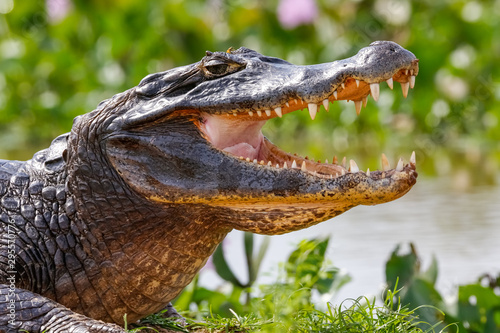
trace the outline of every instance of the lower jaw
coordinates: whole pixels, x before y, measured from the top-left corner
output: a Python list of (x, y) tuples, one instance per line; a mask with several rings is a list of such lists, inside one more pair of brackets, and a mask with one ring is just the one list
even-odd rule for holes
[(264, 138), (261, 129), (267, 120), (250, 120), (239, 117), (235, 118), (231, 116), (221, 115), (212, 115), (203, 113), (200, 129), (204, 133), (206, 138), (214, 147), (227, 153), (233, 157), (250, 162), (281, 168), (296, 168), (315, 173), (333, 177), (341, 175), (345, 168), (336, 164), (318, 163), (296, 155), (287, 154)]
[[(199, 125), (200, 130), (204, 133), (206, 139), (216, 148), (237, 159), (255, 164), (265, 165), (279, 169), (283, 168), (298, 169), (304, 172), (320, 178), (330, 179), (338, 177), (350, 172), (354, 173), (360, 171), (355, 161), (350, 160), (348, 164), (345, 159), (337, 162), (336, 158), (329, 164), (327, 160), (323, 163), (313, 161), (295, 154), (289, 154), (281, 150), (265, 138), (262, 133), (261, 129), (266, 120), (255, 121), (239, 118), (234, 119), (230, 116), (202, 114), (203, 121)], [(387, 171), (390, 169), (384, 154), (382, 158), (383, 171)], [(401, 159), (395, 171), (401, 171), (403, 166)]]
[(246, 162), (251, 162), (255, 164), (265, 165), (279, 169), (284, 168), (297, 169), (321, 178), (325, 178), (329, 179), (337, 177), (347, 173), (347, 169), (335, 162), (331, 164), (326, 161), (325, 163), (315, 162), (306, 158), (293, 154), (286, 153), (273, 144), (262, 136), (262, 141), (258, 147), (252, 150), (253, 155), (241, 155), (239, 156), (230, 151), (227, 151), (241, 160), (246, 160)]

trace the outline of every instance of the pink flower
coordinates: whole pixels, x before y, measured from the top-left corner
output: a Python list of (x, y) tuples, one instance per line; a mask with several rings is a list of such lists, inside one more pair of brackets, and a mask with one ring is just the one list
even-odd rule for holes
[(46, 0), (47, 20), (52, 23), (56, 23), (64, 19), (68, 14), (72, 6), (71, 0)]
[(315, 0), (281, 0), (278, 6), (277, 11), (278, 19), (283, 27), (287, 29), (291, 29), (303, 24), (307, 24), (311, 23), (315, 20), (318, 15), (318, 9)]

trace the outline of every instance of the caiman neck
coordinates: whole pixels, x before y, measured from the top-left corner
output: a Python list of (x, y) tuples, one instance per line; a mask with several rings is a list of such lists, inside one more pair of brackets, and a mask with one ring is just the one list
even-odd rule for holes
[(118, 174), (102, 158), (103, 154), (96, 154), (88, 150), (68, 148), (68, 187), (75, 203), (77, 224), (80, 230), (82, 247), (87, 257), (100, 267), (90, 281), (107, 311), (107, 316), (99, 316), (100, 319), (111, 319), (118, 323), (122, 322), (125, 312), (129, 321), (133, 321), (160, 310), (179, 293), (195, 276), (231, 228), (220, 224), (217, 215), (208, 207), (201, 205), (160, 204), (151, 202), (139, 196), (123, 182)]

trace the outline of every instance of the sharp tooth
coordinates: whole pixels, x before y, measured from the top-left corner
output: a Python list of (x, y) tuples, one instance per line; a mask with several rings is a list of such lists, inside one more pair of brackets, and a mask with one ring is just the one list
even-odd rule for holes
[(359, 169), (355, 161), (351, 159), (350, 162), (350, 172), (355, 173), (355, 172), (359, 172)]
[(359, 87), (360, 82), (357, 78), (355, 81), (356, 82), (356, 86)]
[(298, 100), (296, 99), (294, 99), (295, 104), (298, 104)]
[(415, 151), (413, 151), (410, 158), (410, 162), (411, 164), (416, 165), (416, 160)]
[(301, 170), (303, 171), (307, 171), (306, 163), (307, 162), (303, 161), (301, 166)]
[(233, 112), (233, 115), (235, 116), (239, 115), (235, 112)]
[(328, 164), (328, 159), (325, 159), (325, 160), (324, 164)]
[(413, 89), (415, 85), (415, 78), (417, 78), (413, 75), (411, 75), (410, 78), (410, 88)]
[(383, 171), (387, 171), (390, 170), (390, 165), (388, 160), (387, 159), (386, 155), (382, 153), (381, 157), (382, 165), (382, 169)]
[(247, 113), (251, 116), (253, 116), (253, 112), (251, 111), (250, 111)]
[(391, 90), (393, 89), (393, 79), (392, 77), (386, 80), (386, 81), (388, 85)]
[(260, 118), (262, 115), (262, 111), (258, 110), (257, 113)]
[(405, 75), (408, 75), (408, 69), (405, 70)]
[(289, 168), (287, 166), (287, 164), (288, 163), (284, 162), (283, 168), (285, 169)]
[(400, 158), (396, 167), (396, 171), (402, 171), (403, 169), (403, 164), (404, 166), (402, 158)]
[(281, 119), (282, 115), (281, 107), (278, 107), (274, 109), (275, 112)]
[(258, 162), (256, 158), (255, 160), (254, 158), (253, 163), (257, 164)]
[(279, 164), (276, 164), (276, 168), (280, 169), (278, 168), (280, 168)]
[(370, 177), (370, 171), (368, 167), (366, 173), (367, 177)]
[(343, 169), (342, 168), (341, 173), (342, 176), (345, 175), (345, 170)]
[(370, 88), (371, 94), (374, 100), (377, 101), (378, 101), (380, 92), (380, 87), (378, 83), (372, 83), (371, 85), (370, 83)]
[(246, 160), (248, 162), (250, 162), (250, 158), (247, 157)]
[(330, 110), (329, 109), (329, 101), (328, 99), (324, 99), (323, 101), (323, 105), (326, 111)]
[(242, 160), (245, 158), (242, 156), (240, 156), (239, 159)]
[(308, 106), (310, 116), (312, 120), (314, 120), (317, 112), (317, 106), (318, 108), (317, 104), (309, 103)]
[(287, 102), (285, 103), (288, 108), (289, 106), (289, 102)]
[(271, 116), (271, 110), (270, 109), (266, 109), (265, 112), (267, 116)]
[(336, 89), (333, 93), (334, 98), (337, 100), (337, 96), (338, 96), (337, 90)]
[(342, 81), (341, 86), (344, 90), (345, 88), (345, 83), (343, 82)]
[(364, 96), (362, 100), (363, 107), (366, 107), (367, 105), (367, 100), (368, 100), (367, 96)]
[(409, 82), (405, 82), (407, 83), (401, 83), (401, 84), (403, 95), (406, 98), (408, 96), (409, 84)]
[(297, 165), (296, 160), (293, 160), (293, 162), (291, 168), (297, 168)]
[(362, 101), (358, 100), (359, 101), (354, 101), (356, 112), (356, 113), (359, 117), (360, 114), (362, 105)]
[(346, 158), (344, 155), (342, 162), (342, 167), (345, 168), (346, 166)]
[(268, 161), (267, 166), (272, 166), (272, 165), (271, 161)]

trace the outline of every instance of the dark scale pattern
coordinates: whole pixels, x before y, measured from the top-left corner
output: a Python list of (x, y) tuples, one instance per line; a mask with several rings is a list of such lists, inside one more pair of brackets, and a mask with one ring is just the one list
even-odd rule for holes
[[(0, 303), (9, 304), (13, 303), (16, 309), (14, 318), (8, 306), (0, 306), (0, 328), (11, 332), (21, 328), (33, 332), (52, 328), (62, 332), (76, 328), (84, 329), (88, 332), (124, 332), (117, 326), (105, 324), (97, 320), (91, 320), (83, 315), (78, 315), (73, 312), (88, 313), (91, 317), (100, 318), (105, 311), (104, 307), (95, 304), (96, 293), (84, 268), (88, 254), (84, 251), (80, 241), (80, 230), (77, 226), (78, 222), (71, 219), (76, 211), (73, 197), (68, 198), (65, 182), (57, 184), (57, 180), (66, 180), (61, 174), (45, 179), (37, 179), (40, 170), (35, 169), (39, 164), (18, 162), (0, 161), (0, 229), (2, 236), (0, 245), (2, 296)], [(9, 266), (9, 238), (13, 238), (13, 252), (15, 256), (15, 266)], [(62, 306), (57, 301), (70, 307), (72, 311)], [(88, 264), (90, 272), (96, 265)], [(94, 276), (99, 274), (95, 268)], [(31, 291), (19, 289), (25, 288)]]

